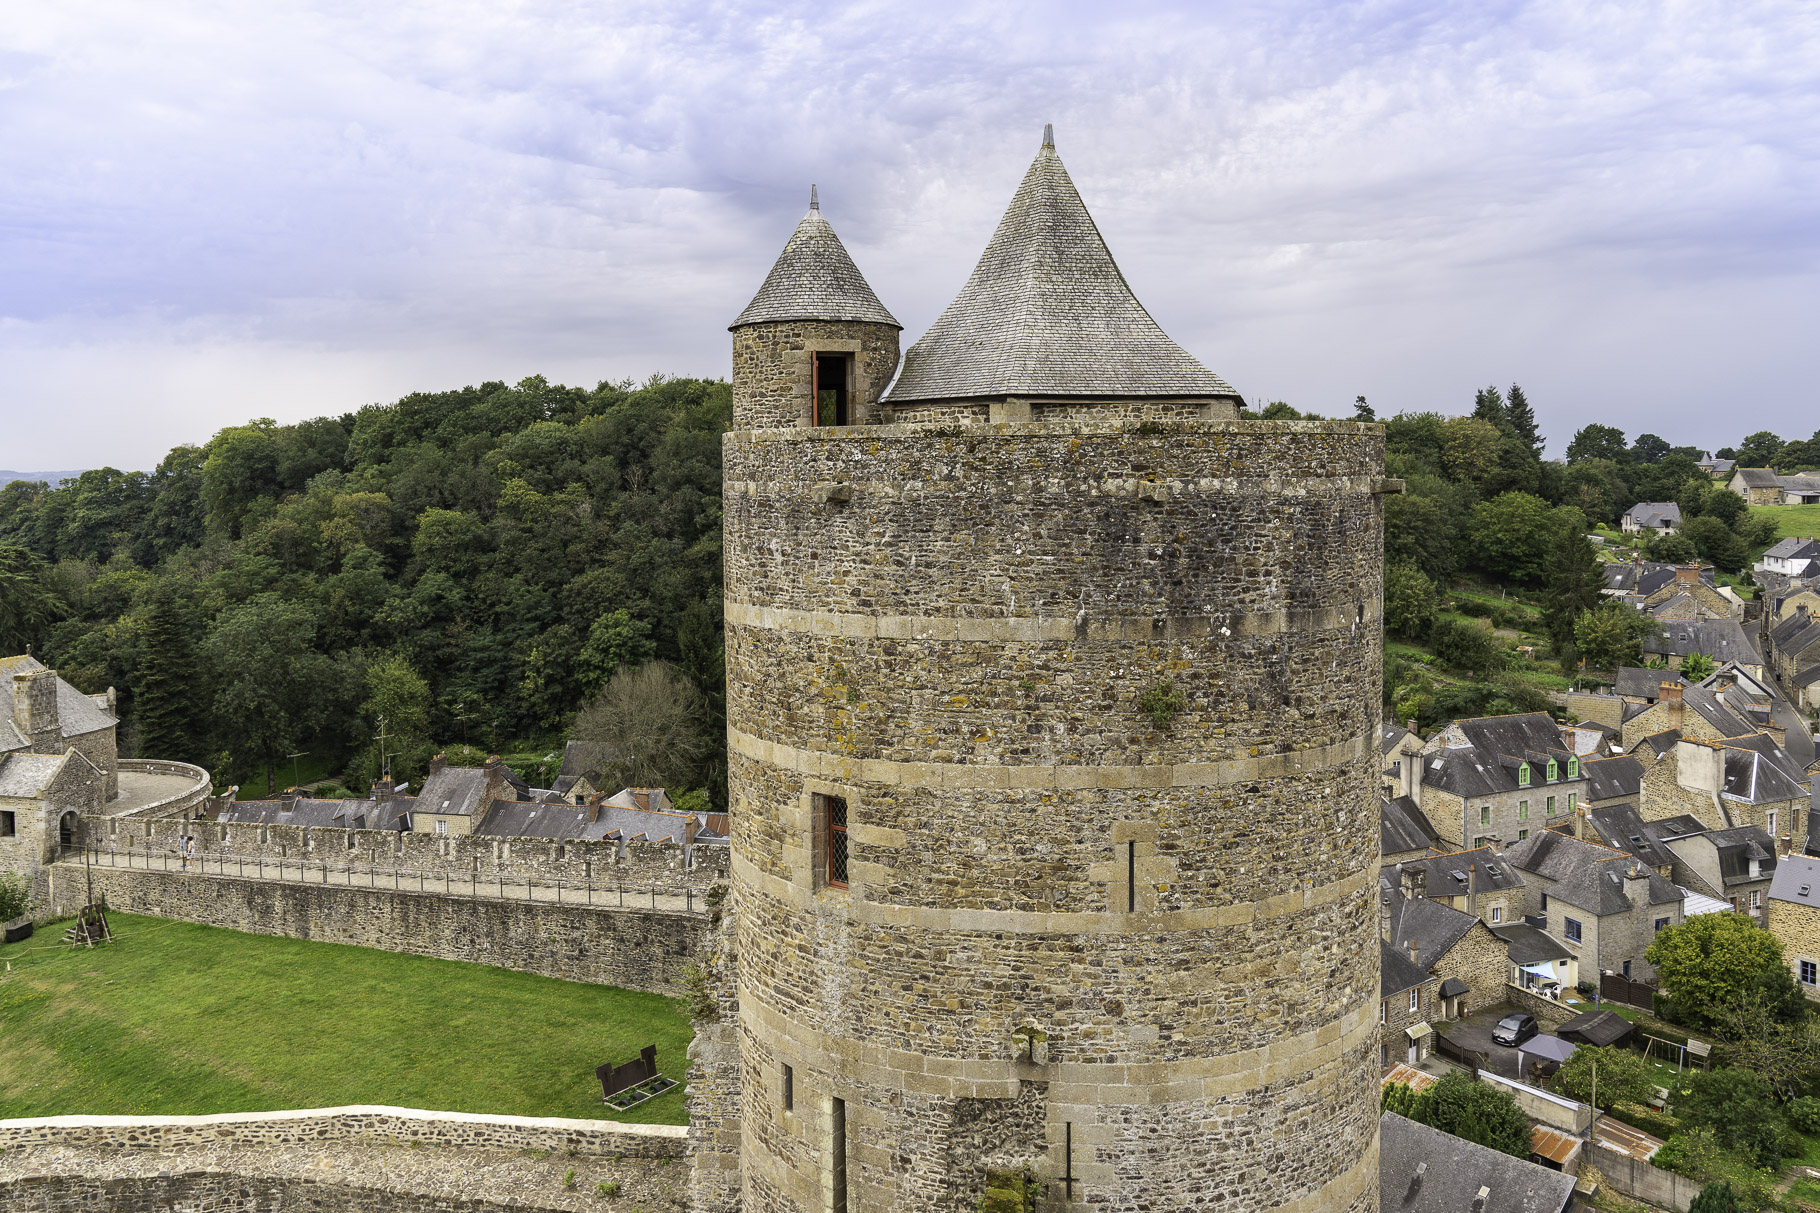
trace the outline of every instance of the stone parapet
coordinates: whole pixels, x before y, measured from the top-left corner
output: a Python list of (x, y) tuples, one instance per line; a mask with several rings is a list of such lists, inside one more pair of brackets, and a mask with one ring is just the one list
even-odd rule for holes
[(688, 1131), (682, 1126), (478, 1114), (413, 1109), (381, 1105), (353, 1105), (330, 1108), (191, 1116), (65, 1116), (0, 1120), (0, 1151), (36, 1146), (70, 1146), (160, 1150), (221, 1144), (307, 1146), (355, 1143), (569, 1151), (591, 1155), (627, 1154), (642, 1157), (681, 1157)]

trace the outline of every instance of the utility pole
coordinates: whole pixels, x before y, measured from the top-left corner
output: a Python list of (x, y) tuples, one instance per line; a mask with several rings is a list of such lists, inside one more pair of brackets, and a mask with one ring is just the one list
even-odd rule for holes
[(385, 743), (387, 738), (386, 727), (386, 718), (383, 714), (378, 719), (380, 727), (378, 738), (380, 746), (380, 754), (382, 761), (382, 769), (381, 778), (389, 779), (389, 757), (385, 750)]
[(299, 778), (298, 759), (303, 756), (308, 756), (310, 752), (305, 751), (287, 755), (293, 762), (293, 784), (291, 785), (294, 790), (298, 788)]

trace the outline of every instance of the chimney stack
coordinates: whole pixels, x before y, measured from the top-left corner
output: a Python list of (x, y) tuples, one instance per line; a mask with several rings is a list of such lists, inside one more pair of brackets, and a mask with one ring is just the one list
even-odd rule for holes
[(428, 767), (428, 775), (434, 775), (440, 773), (447, 767), (447, 761), (446, 754), (440, 753), (431, 758)]
[(395, 793), (395, 783), (392, 779), (380, 778), (375, 780), (371, 786), (371, 799), (378, 803), (388, 803), (393, 797)]
[(1680, 681), (1670, 682), (1665, 681), (1659, 685), (1661, 701), (1666, 704), (1669, 727), (1678, 730), (1682, 729), (1684, 724), (1684, 710), (1683, 685)]
[(1420, 965), (1418, 945), (1412, 940), (1408, 946), (1408, 951), (1410, 959), (1413, 963)]
[(14, 722), (19, 731), (36, 753), (61, 752), (63, 747), (57, 699), (57, 676), (55, 670), (37, 669), (13, 674)]
[(1675, 577), (1677, 586), (1684, 586), (1696, 584), (1700, 581), (1700, 567), (1696, 564), (1676, 566)]
[(503, 763), (500, 755), (494, 754), (489, 757), (483, 767), (486, 779), (484, 801), (481, 807), (482, 812), (489, 808), (494, 802), (504, 798), (505, 780)]

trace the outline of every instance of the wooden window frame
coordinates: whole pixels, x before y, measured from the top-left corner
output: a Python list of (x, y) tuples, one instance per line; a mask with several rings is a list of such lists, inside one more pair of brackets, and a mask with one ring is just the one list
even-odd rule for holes
[(814, 791), (809, 795), (815, 847), (812, 857), (816, 870), (816, 878), (821, 888), (844, 890), (850, 888), (852, 855), (851, 846), (851, 803), (848, 797), (838, 792)]

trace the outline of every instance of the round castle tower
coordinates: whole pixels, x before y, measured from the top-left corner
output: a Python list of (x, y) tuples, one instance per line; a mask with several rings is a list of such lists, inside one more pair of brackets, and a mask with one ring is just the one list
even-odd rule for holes
[[(897, 327), (814, 209), (734, 330), (735, 431), (725, 438), (726, 646), (742, 1101), (740, 1163), (745, 1212), (972, 1213), (989, 1183), (1028, 1166), (1043, 1186), (1043, 1210), (1377, 1210), (1377, 747), (1380, 681), (1382, 431), (1359, 423), (1237, 421), (1238, 394), (1163, 334), (1128, 289), (1048, 138), (964, 290), (910, 352), (894, 385)], [(845, 358), (842, 400), (814, 376)]]

